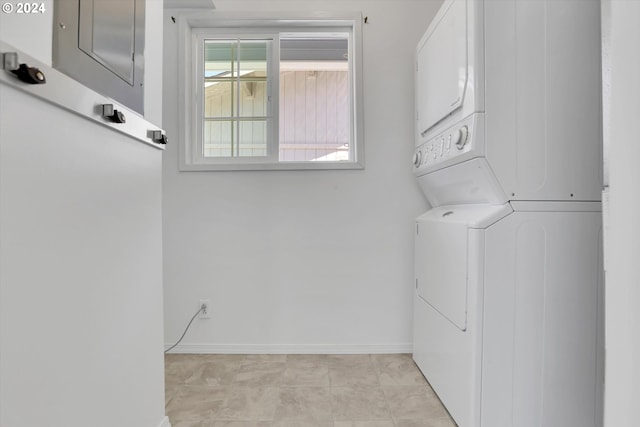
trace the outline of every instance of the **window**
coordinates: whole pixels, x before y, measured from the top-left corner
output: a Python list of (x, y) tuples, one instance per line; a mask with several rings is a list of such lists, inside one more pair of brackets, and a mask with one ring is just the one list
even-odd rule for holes
[(268, 131), (273, 125), (269, 96), (267, 61), (267, 54), (273, 41), (248, 38), (228, 39), (205, 39), (199, 42), (202, 52), (204, 66), (200, 82), (203, 95), (195, 100), (202, 105), (202, 114), (197, 115), (195, 126), (202, 126), (201, 145), (197, 149), (205, 159), (267, 158), (270, 150), (267, 149)]
[(191, 45), (184, 55), (186, 65), (182, 129), (185, 137), (181, 149), (181, 170), (331, 169), (357, 169), (363, 166), (360, 60), (359, 19), (236, 19), (225, 15), (205, 22), (193, 19), (183, 22), (184, 41)]

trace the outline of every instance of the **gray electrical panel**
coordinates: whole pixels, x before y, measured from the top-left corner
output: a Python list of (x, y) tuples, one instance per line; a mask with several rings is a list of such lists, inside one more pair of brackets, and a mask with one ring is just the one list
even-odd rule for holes
[(56, 0), (54, 5), (53, 66), (88, 87), (125, 105), (141, 114), (144, 114), (144, 93), (143, 88), (144, 66), (145, 0)]

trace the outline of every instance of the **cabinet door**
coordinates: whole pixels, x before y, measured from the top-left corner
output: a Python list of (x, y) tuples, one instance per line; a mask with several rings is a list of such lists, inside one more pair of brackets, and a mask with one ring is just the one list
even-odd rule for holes
[(62, 0), (54, 3), (55, 7), (54, 54), (53, 63), (54, 67), (89, 87), (143, 114), (144, 26), (145, 0)]

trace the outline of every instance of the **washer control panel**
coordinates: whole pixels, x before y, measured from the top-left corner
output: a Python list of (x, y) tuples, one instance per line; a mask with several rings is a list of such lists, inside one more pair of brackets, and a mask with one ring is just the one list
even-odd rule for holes
[(459, 122), (417, 147), (413, 156), (414, 172), (435, 170), (455, 162), (466, 160), (470, 152), (476, 148), (474, 135), (477, 133), (475, 115), (467, 118)]

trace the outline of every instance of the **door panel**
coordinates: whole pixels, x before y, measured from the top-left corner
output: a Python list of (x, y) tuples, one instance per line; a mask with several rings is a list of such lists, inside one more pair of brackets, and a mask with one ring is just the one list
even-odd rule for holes
[(53, 66), (84, 85), (104, 95), (109, 97), (144, 115), (144, 45), (145, 23), (145, 0), (66, 0), (54, 2), (54, 21)]
[(81, 50), (117, 75), (129, 84), (133, 84), (134, 70), (134, 63), (133, 59), (135, 43), (135, 2), (131, 0), (90, 0), (80, 2), (79, 37), (79, 46)]
[(417, 290), (418, 295), (461, 330), (465, 330), (467, 309), (468, 228), (466, 223), (427, 221), (418, 221), (418, 235), (416, 239), (416, 256)]
[(433, 30), (417, 53), (417, 80), (419, 123), (419, 132), (424, 132), (436, 123), (462, 105), (467, 82), (467, 37), (466, 14), (466, 0), (455, 0)]

